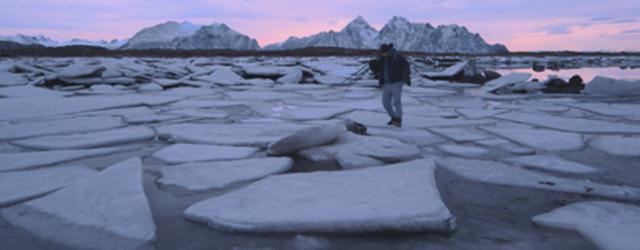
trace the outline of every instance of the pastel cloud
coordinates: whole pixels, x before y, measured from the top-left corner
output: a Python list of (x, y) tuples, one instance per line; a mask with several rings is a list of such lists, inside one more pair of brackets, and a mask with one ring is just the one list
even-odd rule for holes
[(303, 36), (329, 30), (339, 30), (357, 15), (363, 15), (375, 28), (380, 28), (394, 15), (403, 16), (414, 22), (429, 22), (435, 25), (455, 23), (466, 26), (473, 32), (480, 33), (489, 43), (502, 42), (514, 51), (571, 49), (580, 50), (640, 50), (636, 32), (640, 27), (640, 3), (636, 0), (566, 0), (562, 1), (540, 0), (373, 0), (311, 1), (285, 0), (194, 0), (190, 1), (168, 0), (46, 0), (23, 0), (19, 1), (4, 1), (0, 3), (0, 35), (12, 35), (17, 33), (40, 34), (60, 40), (75, 38), (96, 39), (129, 38), (140, 29), (170, 20), (207, 24), (217, 22), (226, 23), (231, 27), (258, 40), (261, 45), (286, 40), (290, 35)]

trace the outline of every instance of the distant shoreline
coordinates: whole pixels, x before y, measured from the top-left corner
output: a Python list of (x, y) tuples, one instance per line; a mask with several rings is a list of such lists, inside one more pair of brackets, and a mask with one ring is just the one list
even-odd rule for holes
[[(314, 57), (337, 56), (376, 56), (377, 50), (366, 50), (322, 47), (285, 50), (263, 50), (247, 51), (225, 50), (170, 50), (164, 49), (142, 50), (111, 50), (99, 47), (86, 46), (45, 47), (41, 46), (8, 44), (0, 44), (0, 56), (5, 58), (10, 57), (160, 57), (177, 58), (200, 57), (248, 57), (252, 56), (275, 57)], [(538, 52), (517, 52), (482, 54), (447, 53), (403, 52), (405, 55), (421, 57), (474, 57), (493, 56), (504, 57), (527, 56), (535, 57), (556, 56), (562, 57), (581, 56), (640, 56), (640, 52), (589, 52), (567, 51), (542, 51)]]

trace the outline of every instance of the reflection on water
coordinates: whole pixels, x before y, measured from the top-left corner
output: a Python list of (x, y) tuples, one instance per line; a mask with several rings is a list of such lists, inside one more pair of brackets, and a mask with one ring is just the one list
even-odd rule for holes
[(523, 72), (532, 74), (532, 79), (536, 78), (542, 81), (546, 79), (551, 75), (554, 75), (563, 79), (567, 80), (574, 75), (580, 75), (586, 84), (589, 82), (596, 76), (605, 76), (620, 79), (636, 80), (640, 79), (640, 69), (622, 69), (618, 67), (600, 67), (602, 68), (584, 67), (586, 68), (568, 69), (561, 69), (557, 71), (553, 70), (547, 70), (540, 72), (536, 72), (531, 68), (509, 69), (501, 69), (496, 71), (503, 75), (513, 72)]

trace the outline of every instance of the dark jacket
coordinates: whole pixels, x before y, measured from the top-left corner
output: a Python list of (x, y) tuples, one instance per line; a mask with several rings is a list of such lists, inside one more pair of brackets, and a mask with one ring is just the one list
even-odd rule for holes
[[(404, 56), (394, 51), (394, 54), (388, 58), (383, 57), (379, 57), (370, 61), (369, 66), (375, 77), (375, 78), (379, 80), (379, 86), (385, 83), (404, 82), (408, 85), (411, 85), (411, 81), (410, 74), (411, 74), (410, 65)], [(389, 67), (387, 81), (385, 81), (384, 72), (385, 63)], [(386, 62), (388, 59), (388, 63)]]

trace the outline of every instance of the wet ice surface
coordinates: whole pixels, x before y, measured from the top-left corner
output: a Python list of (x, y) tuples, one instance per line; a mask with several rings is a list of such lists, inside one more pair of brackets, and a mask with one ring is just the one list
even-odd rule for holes
[[(71, 246), (82, 248), (89, 238), (105, 248), (140, 246), (159, 249), (345, 249), (420, 249), (424, 248), (487, 249), (594, 249), (589, 240), (611, 243), (623, 238), (596, 230), (593, 218), (584, 218), (584, 223), (561, 230), (531, 225), (534, 216), (595, 199), (626, 205), (625, 210), (634, 211), (640, 206), (639, 178), (640, 98), (575, 95), (517, 95), (497, 96), (483, 93), (478, 85), (416, 79), (413, 86), (404, 89), (404, 128), (388, 127), (379, 92), (369, 74), (357, 87), (337, 86), (363, 62), (363, 58), (284, 58), (108, 59), (104, 58), (14, 59), (0, 61), (2, 69), (18, 65), (33, 72), (1, 72), (0, 97), (0, 178), (14, 181), (2, 182), (1, 203), (5, 205), (0, 223), (0, 242), (11, 249), (67, 249)], [(368, 125), (368, 136), (356, 135), (334, 126), (347, 118)], [(444, 234), (429, 232), (448, 218), (449, 214), (456, 218), (455, 232)], [(601, 225), (614, 225), (625, 218), (604, 211), (596, 217)], [(435, 183), (417, 181), (423, 174), (428, 176), (435, 159)], [(67, 233), (49, 229), (68, 223), (76, 225)], [(138, 166), (127, 159), (142, 158), (142, 176), (134, 173)], [(78, 190), (87, 190), (86, 199), (73, 200)], [(138, 209), (116, 209), (123, 204), (134, 204)], [(637, 224), (623, 225), (626, 231), (637, 230)], [(123, 203), (114, 200), (100, 200), (105, 197), (121, 197)], [(269, 153), (285, 156), (281, 158), (266, 158)], [(231, 232), (227, 230), (258, 231), (263, 233)], [(417, 159), (419, 164), (401, 165)], [(582, 219), (582, 214), (572, 213), (577, 220)], [(419, 232), (393, 233), (386, 230)], [(559, 223), (547, 217), (548, 224)], [(114, 208), (118, 213), (105, 213)], [(123, 220), (129, 223), (108, 223)]]

